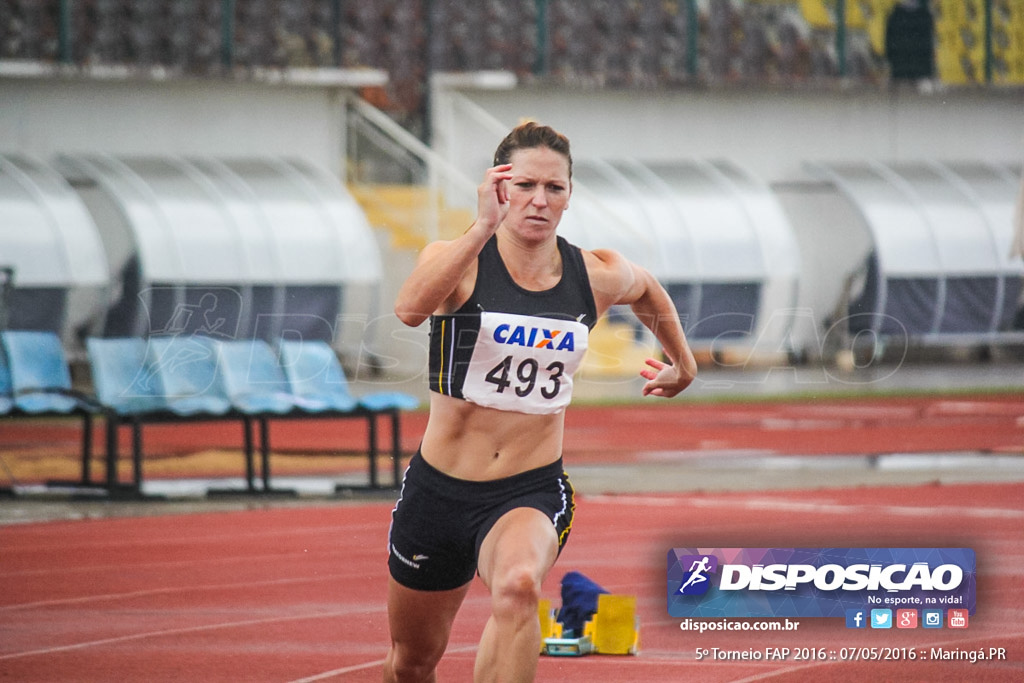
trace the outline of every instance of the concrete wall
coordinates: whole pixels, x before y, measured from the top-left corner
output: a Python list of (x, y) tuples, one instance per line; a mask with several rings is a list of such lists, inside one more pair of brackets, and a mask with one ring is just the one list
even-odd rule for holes
[[(974, 90), (921, 94), (909, 89), (894, 91), (794, 91), (742, 89), (692, 90), (671, 92), (570, 90), (520, 86), (514, 89), (435, 88), (436, 115), (432, 145), (475, 181), (503, 133), (524, 118), (533, 118), (554, 126), (571, 136), (576, 157), (726, 158), (770, 183), (795, 179), (804, 160), (980, 159), (1019, 163), (1024, 156), (1024, 96), (1020, 91)], [(0, 74), (0, 152), (28, 154), (47, 161), (56, 153), (101, 151), (116, 154), (210, 154), (219, 156), (286, 155), (301, 157), (341, 174), (345, 140), (343, 86), (213, 80), (168, 80), (11, 77)], [(490, 129), (453, 103), (452, 93), (463, 96), (501, 123)]]
[(769, 183), (796, 179), (804, 160), (859, 160), (970, 159), (1019, 163), (1024, 156), (1024, 95), (1021, 91), (965, 90), (923, 94), (909, 88), (890, 91), (856, 90), (813, 91), (740, 89), (692, 90), (675, 92), (554, 90), (540, 87), (520, 87), (513, 90), (435, 89), (438, 117), (435, 130), (435, 143), (452, 162), (477, 169), (480, 153), (486, 158), (501, 140), (449, 95), (461, 95), (510, 128), (524, 118), (533, 118), (561, 130), (571, 138), (575, 157), (635, 157), (647, 160), (678, 158), (729, 159)]
[(198, 154), (231, 157), (262, 155), (284, 155), (303, 158), (339, 174), (344, 147), (343, 89), (332, 87), (209, 80), (107, 80), (76, 78), (17, 78), (0, 76), (0, 152), (30, 155), (47, 162), (58, 153), (105, 152), (117, 155), (179, 155)]

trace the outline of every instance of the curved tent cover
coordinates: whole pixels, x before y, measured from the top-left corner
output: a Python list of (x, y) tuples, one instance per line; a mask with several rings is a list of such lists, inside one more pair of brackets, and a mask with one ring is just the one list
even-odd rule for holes
[(684, 160), (649, 162), (628, 158), (623, 160), (575, 160), (573, 173), (579, 184), (560, 229), (568, 239), (588, 248), (605, 247), (615, 249), (652, 272), (672, 295), (690, 341), (698, 345), (719, 341), (777, 351), (785, 344), (791, 324), (788, 314), (795, 305), (800, 266), (797, 242), (784, 212), (768, 187), (731, 163)]
[(381, 277), (380, 257), (373, 234), (360, 208), (337, 179), (304, 161), (269, 157), (244, 159), (161, 157), (120, 157), (94, 154), (62, 156), (57, 162), (61, 170), (81, 192), (91, 210), (108, 218), (100, 225), (119, 274), (123, 294), (110, 310), (107, 335), (200, 333), (231, 338), (259, 337), (271, 340), (287, 333), (331, 341), (336, 337), (338, 320), (345, 306), (345, 295), (364, 286), (376, 287)]
[(10, 269), (11, 276), (2, 313), (3, 322), (9, 328), (53, 331), (67, 338), (74, 332), (84, 332), (97, 324), (102, 314), (102, 302), (109, 280), (107, 261), (97, 227), (79, 197), (62, 177), (40, 162), (23, 156), (0, 154), (0, 268)]
[(942, 163), (933, 161), (884, 164), (879, 162), (810, 164), (811, 171), (832, 181), (860, 212), (871, 233), (874, 246), (866, 264), (864, 289), (849, 305), (848, 327), (851, 333), (869, 332), (884, 336), (939, 341), (961, 338), (964, 342), (989, 340), (997, 335), (1011, 331), (1024, 271), (1020, 258), (1011, 255), (1013, 209), (1017, 190), (1016, 175), (1007, 167), (981, 163)]

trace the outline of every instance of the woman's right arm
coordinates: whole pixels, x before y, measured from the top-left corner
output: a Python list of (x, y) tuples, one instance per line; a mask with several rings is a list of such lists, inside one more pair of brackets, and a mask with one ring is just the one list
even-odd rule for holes
[(508, 197), (505, 182), (511, 178), (510, 165), (501, 165), (488, 170), (478, 190), (478, 207), (477, 218), (467, 232), (455, 240), (434, 242), (423, 249), (412, 272), (399, 290), (394, 307), (395, 314), (405, 324), (415, 328), (436, 312), (445, 312), (457, 298), (459, 286), (466, 278), (480, 251), (497, 229), (508, 210)]

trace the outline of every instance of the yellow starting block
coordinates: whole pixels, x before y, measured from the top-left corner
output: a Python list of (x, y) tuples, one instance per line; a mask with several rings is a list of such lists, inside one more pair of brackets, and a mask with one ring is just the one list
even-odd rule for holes
[(639, 649), (639, 619), (636, 613), (636, 597), (627, 595), (599, 594), (597, 609), (592, 619), (584, 625), (584, 637), (589, 636), (593, 642), (594, 651), (602, 654), (625, 655), (636, 655)]
[(592, 653), (615, 655), (636, 655), (639, 650), (639, 618), (636, 612), (636, 596), (601, 594), (598, 598), (597, 609), (592, 619), (586, 622), (582, 637), (563, 637), (562, 626), (555, 618), (555, 613), (549, 600), (541, 600), (539, 610), (541, 630), (541, 654), (556, 656), (580, 656)]
[(555, 610), (552, 608), (551, 601), (547, 599), (540, 599), (538, 609), (538, 614), (540, 625), (541, 638), (540, 653), (544, 655), (547, 640), (552, 639), (561, 638), (562, 634), (562, 624), (555, 619)]

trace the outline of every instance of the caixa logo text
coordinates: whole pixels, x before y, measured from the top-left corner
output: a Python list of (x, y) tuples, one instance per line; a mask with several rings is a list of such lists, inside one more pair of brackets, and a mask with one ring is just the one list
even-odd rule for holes
[(961, 585), (964, 575), (962, 567), (954, 564), (943, 564), (932, 569), (926, 562), (918, 562), (908, 566), (904, 564), (854, 564), (847, 566), (832, 564), (817, 566), (806, 564), (781, 564), (755, 565), (725, 564), (720, 567), (720, 577), (719, 590), (726, 591), (740, 590), (759, 591), (795, 590), (802, 585), (811, 585), (822, 591), (875, 591), (882, 590), (893, 592), (917, 589), (947, 591), (955, 589)]
[(537, 348), (546, 348), (556, 351), (574, 351), (574, 336), (572, 331), (549, 330), (502, 323), (495, 328), (493, 336), (494, 340), (501, 344), (514, 345)]

